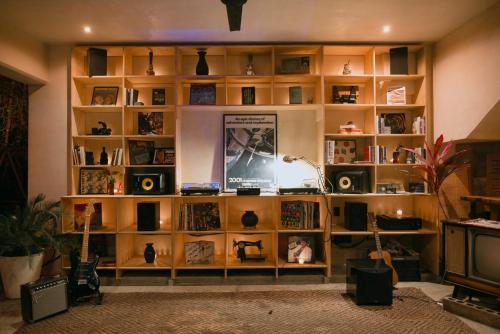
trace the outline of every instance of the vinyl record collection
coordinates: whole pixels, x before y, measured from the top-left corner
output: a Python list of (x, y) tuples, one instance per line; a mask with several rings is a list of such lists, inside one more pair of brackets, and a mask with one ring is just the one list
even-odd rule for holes
[(301, 201), (287, 201), (281, 203), (281, 220), (282, 226), (286, 228), (297, 229), (316, 229), (320, 227), (319, 220), (319, 202)]
[(216, 203), (186, 203), (181, 206), (179, 224), (179, 230), (190, 231), (203, 231), (220, 229), (221, 225), (218, 204)]

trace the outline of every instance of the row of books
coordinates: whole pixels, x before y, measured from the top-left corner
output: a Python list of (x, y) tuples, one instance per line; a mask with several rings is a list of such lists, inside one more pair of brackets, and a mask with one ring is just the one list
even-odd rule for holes
[(123, 154), (123, 149), (121, 148), (114, 148), (113, 150), (111, 162), (111, 165), (115, 166), (120, 165), (122, 164)]
[(285, 201), (281, 203), (281, 223), (284, 228), (303, 229), (316, 229), (320, 227), (319, 218), (319, 202), (303, 201)]
[(426, 132), (426, 130), (425, 117), (417, 116), (419, 117), (414, 118), (414, 120), (412, 124), (412, 132), (415, 134), (425, 134)]
[[(413, 153), (409, 152), (408, 151), (406, 162), (409, 163), (421, 163), (421, 162), (417, 160), (416, 156)], [(426, 150), (424, 146), (422, 146), (414, 148), (415, 152), (421, 156), (425, 159), (426, 159)]]
[(387, 147), (385, 146), (380, 145), (377, 145), (373, 146), (366, 146), (364, 149), (364, 160), (366, 161), (370, 161), (377, 164), (383, 164), (387, 163)]
[(217, 230), (221, 228), (219, 209), (218, 204), (210, 202), (208, 203), (186, 203), (181, 206), (179, 224), (179, 230), (190, 231), (200, 231)]
[(72, 151), (72, 161), (73, 165), (78, 165), (82, 166), (89, 165), (93, 165), (94, 163), (93, 152), (86, 152), (84, 146), (75, 145), (73, 150)]

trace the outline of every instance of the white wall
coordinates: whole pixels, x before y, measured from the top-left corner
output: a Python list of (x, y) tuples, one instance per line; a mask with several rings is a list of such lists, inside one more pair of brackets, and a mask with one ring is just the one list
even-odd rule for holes
[(446, 139), (493, 139), (500, 140), (500, 111), (497, 105), (500, 98), (500, 3), (498, 3), (466, 23), (437, 42), (434, 49), (434, 133), (436, 137), (443, 133)]
[(29, 101), (28, 174), (28, 197), (44, 192), (48, 198), (56, 199), (67, 194), (68, 180), (68, 111), (68, 79), (69, 63), (71, 48), (58, 46), (48, 48), (48, 69), (47, 84), (31, 94)]
[(14, 29), (11, 29), (4, 26), (0, 26), (0, 73), (19, 81), (31, 84), (42, 84), (48, 80), (47, 47), (41, 42), (27, 34)]

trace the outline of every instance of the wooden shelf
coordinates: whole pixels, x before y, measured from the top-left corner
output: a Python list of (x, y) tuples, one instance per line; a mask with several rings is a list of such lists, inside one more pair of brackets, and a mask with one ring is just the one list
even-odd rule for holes
[(160, 235), (165, 234), (170, 234), (173, 232), (169, 229), (163, 229), (152, 231), (139, 231), (137, 230), (137, 226), (138, 225), (134, 224), (121, 229), (118, 229), (118, 233), (127, 234), (148, 234), (146, 235), (156, 234)]
[(280, 228), (282, 229), (278, 229), (278, 233), (284, 233), (288, 234), (299, 233), (324, 233), (324, 229), (292, 229)]
[(73, 136), (73, 139), (78, 140), (78, 139), (83, 140), (103, 141), (110, 141), (121, 140), (123, 136), (119, 135), (109, 135), (105, 136), (93, 135), (76, 135), (78, 136)]
[[(379, 229), (379, 235), (432, 235), (437, 234), (437, 231), (426, 228), (415, 230), (385, 230)], [(368, 231), (352, 231), (347, 229), (343, 226), (337, 225), (333, 225), (331, 234), (334, 235), (373, 235), (374, 233), (371, 227), (372, 226), (368, 226)]]
[(315, 260), (314, 263), (306, 263), (302, 264), (298, 263), (290, 263), (285, 259), (284, 259), (280, 257), (278, 259), (278, 268), (307, 268), (326, 268), (327, 266), (325, 262), (320, 260)]
[(376, 82), (377, 81), (410, 81), (423, 80), (425, 76), (423, 75), (409, 74), (411, 75), (375, 75)]
[(330, 133), (325, 133), (324, 135), (325, 137), (340, 138), (344, 139), (345, 138), (372, 138), (376, 136), (373, 134), (348, 134)]
[(480, 196), (462, 196), (461, 199), (464, 200), (471, 202), (479, 201), (485, 204), (500, 205), (500, 197)]
[(338, 163), (336, 164), (325, 164), (326, 167), (356, 167), (354, 166), (361, 167), (372, 167), (378, 165), (374, 163)]
[(124, 165), (124, 167), (133, 168), (152, 168), (167, 167), (172, 168), (176, 166), (174, 165), (165, 165), (156, 164), (152, 165)]
[(121, 86), (123, 81), (123, 76), (95, 76), (91, 77), (85, 76), (73, 76), (73, 79), (76, 84), (87, 85), (95, 85), (93, 86), (102, 85), (117, 85)]
[(325, 110), (328, 111), (368, 111), (373, 110), (373, 109), (375, 105), (373, 104), (325, 104)]
[(176, 76), (174, 75), (155, 75), (151, 76), (143, 75), (127, 75), (129, 76), (125, 76), (125, 80), (134, 85), (141, 84), (168, 84), (172, 85), (175, 84)]
[(175, 137), (175, 135), (125, 135), (123, 136), (127, 139), (136, 139), (140, 140), (153, 139), (174, 139)]
[(390, 104), (376, 104), (377, 111), (380, 111), (377, 109), (390, 110), (413, 110), (424, 109), (426, 105), (420, 104), (396, 104), (398, 105)]
[(275, 262), (273, 259), (269, 259), (269, 255), (266, 254), (266, 260), (262, 261), (249, 260), (241, 262), (240, 259), (229, 257), (227, 261), (227, 268), (230, 269), (249, 269), (270, 268), (274, 268), (276, 267)]
[(211, 264), (186, 264), (184, 259), (181, 260), (176, 263), (175, 268), (178, 269), (224, 269), (225, 267), (225, 257), (216, 255), (215, 257), (214, 255), (214, 262)]
[(372, 75), (325, 75), (325, 83), (331, 84), (335, 84), (339, 83), (344, 84), (354, 84), (367, 83), (371, 80), (373, 80), (374, 76)]
[(154, 263), (146, 263), (143, 256), (134, 256), (127, 261), (123, 264), (122, 264), (117, 267), (118, 269), (141, 270), (151, 269), (156, 270), (163, 270), (172, 268), (171, 263), (171, 256), (156, 256)]
[(226, 232), (223, 230), (219, 230), (201, 231), (189, 231), (179, 230), (175, 230), (174, 233), (179, 234), (201, 235), (212, 235), (219, 234), (223, 234)]
[(113, 105), (113, 106), (90, 105), (89, 105), (87, 106), (73, 106), (73, 111), (83, 112), (90, 113), (121, 113), (123, 108), (122, 107)]
[(125, 106), (125, 111), (136, 112), (147, 112), (151, 111), (170, 112), (175, 112), (175, 105), (141, 105), (139, 106)]
[(389, 137), (387, 138), (393, 137), (397, 138), (402, 137), (400, 138), (410, 137), (408, 138), (415, 137), (421, 137), (423, 138), (427, 135), (425, 134), (377, 134), (377, 137)]

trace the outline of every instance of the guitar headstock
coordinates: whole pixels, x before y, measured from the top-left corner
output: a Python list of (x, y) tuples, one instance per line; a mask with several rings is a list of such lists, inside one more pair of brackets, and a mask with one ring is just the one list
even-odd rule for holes
[(85, 217), (90, 217), (95, 211), (95, 210), (94, 206), (96, 202), (95, 199), (91, 199), (87, 205), (84, 213)]

